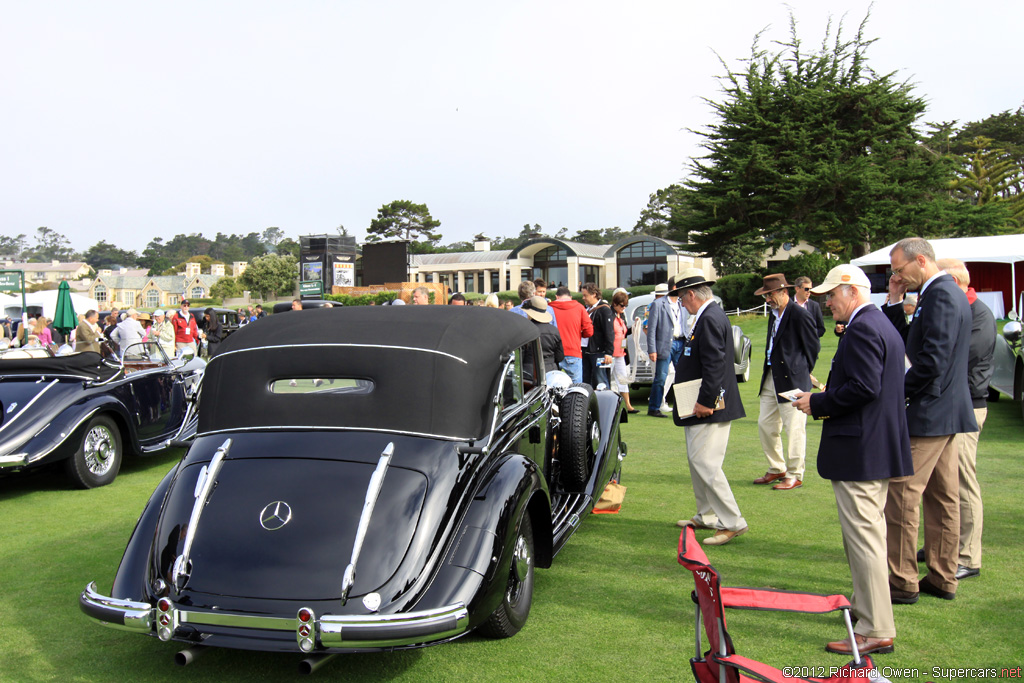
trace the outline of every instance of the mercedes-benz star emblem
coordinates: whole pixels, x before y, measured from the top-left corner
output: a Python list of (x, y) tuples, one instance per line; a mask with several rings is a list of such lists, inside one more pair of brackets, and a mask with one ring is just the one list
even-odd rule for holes
[(263, 528), (270, 531), (277, 530), (286, 525), (291, 519), (292, 515), (292, 511), (289, 505), (283, 501), (275, 501), (264, 507), (260, 514), (260, 523)]

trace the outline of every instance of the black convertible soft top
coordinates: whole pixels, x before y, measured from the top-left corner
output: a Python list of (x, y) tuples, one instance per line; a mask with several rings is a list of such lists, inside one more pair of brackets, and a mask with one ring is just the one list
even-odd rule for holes
[(118, 372), (117, 368), (108, 365), (102, 362), (100, 354), (90, 351), (61, 356), (44, 358), (0, 358), (0, 376), (51, 376), (56, 375), (80, 377), (87, 380), (105, 380)]
[[(267, 428), (348, 428), (403, 432), (463, 440), (483, 437), (489, 427), (502, 362), (514, 349), (538, 336), (535, 326), (524, 317), (505, 311), (480, 307), (428, 306), (383, 307), (366, 306), (289, 312), (273, 315), (245, 326), (222, 343), (220, 353), (206, 366), (199, 413), (199, 432)], [(290, 393), (275, 381), (302, 379), (364, 379), (373, 382), (372, 392), (344, 392), (326, 381), (318, 392)]]

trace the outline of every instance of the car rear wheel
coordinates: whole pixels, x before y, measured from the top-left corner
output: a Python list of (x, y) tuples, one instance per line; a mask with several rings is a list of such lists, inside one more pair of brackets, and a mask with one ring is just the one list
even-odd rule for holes
[(526, 623), (531, 606), (534, 583), (534, 548), (531, 522), (528, 513), (524, 510), (519, 526), (510, 564), (506, 589), (500, 605), (480, 628), (481, 634), (493, 638), (507, 638), (516, 634)]
[(566, 394), (561, 400), (559, 408), (560, 421), (559, 432), (559, 476), (562, 487), (569, 492), (583, 491), (589, 478), (590, 470), (600, 437), (600, 429), (590, 408), (592, 392), (588, 387), (586, 394), (574, 391)]
[(87, 424), (79, 448), (67, 462), (68, 473), (77, 486), (84, 488), (93, 488), (106, 485), (114, 481), (119, 471), (122, 459), (122, 442), (120, 432), (113, 420), (109, 417), (100, 415), (93, 418)]

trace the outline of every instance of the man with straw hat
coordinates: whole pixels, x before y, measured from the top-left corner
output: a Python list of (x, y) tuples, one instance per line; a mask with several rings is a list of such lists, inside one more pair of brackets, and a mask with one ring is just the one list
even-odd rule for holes
[[(767, 484), (779, 480), (772, 488), (778, 490), (789, 490), (803, 486), (806, 449), (806, 415), (793, 407), (790, 400), (779, 394), (795, 390), (809, 391), (812, 387), (810, 375), (820, 350), (820, 341), (813, 316), (788, 295), (789, 286), (783, 273), (764, 276), (762, 286), (753, 293), (763, 297), (771, 309), (766, 341), (766, 349), (759, 396), (760, 404), (758, 427), (760, 442), (768, 464), (768, 470), (765, 475), (754, 480), (753, 484)], [(788, 447), (784, 458), (782, 436), (783, 429), (788, 437)]]
[(543, 355), (545, 373), (558, 369), (558, 364), (565, 360), (561, 338), (557, 329), (551, 324), (553, 317), (552, 313), (548, 309), (548, 302), (546, 298), (534, 295), (522, 303), (522, 309), (528, 319), (533, 321), (539, 332)]

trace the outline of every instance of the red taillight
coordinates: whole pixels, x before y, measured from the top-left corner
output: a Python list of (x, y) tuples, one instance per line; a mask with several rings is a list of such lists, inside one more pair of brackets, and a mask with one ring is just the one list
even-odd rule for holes
[(305, 608), (301, 608), (298, 613), (298, 619), (303, 622), (309, 622), (312, 618), (312, 612)]
[(170, 601), (166, 598), (161, 598), (157, 604), (158, 609), (162, 612), (166, 612), (170, 611), (172, 606)]

